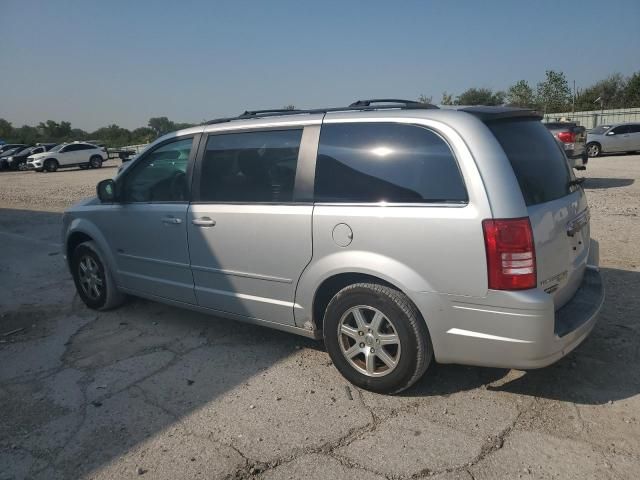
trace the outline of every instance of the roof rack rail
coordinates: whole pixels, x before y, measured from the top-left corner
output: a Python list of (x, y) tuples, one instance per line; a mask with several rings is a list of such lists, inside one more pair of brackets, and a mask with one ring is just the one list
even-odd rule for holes
[(306, 111), (294, 109), (265, 109), (263, 110), (248, 110), (241, 114), (238, 118), (248, 118), (268, 114), (290, 114), (304, 112)]
[(373, 104), (392, 104), (385, 107), (376, 107), (379, 108), (399, 108), (413, 109), (411, 108), (420, 109), (437, 109), (438, 107), (432, 104), (409, 100), (397, 99), (369, 99), (367, 100), (359, 100), (351, 104), (350, 107), (373, 107)]
[(236, 120), (265, 118), (265, 117), (304, 114), (323, 114), (331, 112), (354, 111), (366, 111), (384, 109), (439, 109), (435, 105), (408, 100), (390, 99), (371, 99), (369, 100), (359, 100), (346, 107), (336, 107), (312, 109), (276, 109), (254, 110), (248, 110), (236, 117), (229, 117), (216, 119), (205, 122), (204, 125), (209, 125), (228, 122)]

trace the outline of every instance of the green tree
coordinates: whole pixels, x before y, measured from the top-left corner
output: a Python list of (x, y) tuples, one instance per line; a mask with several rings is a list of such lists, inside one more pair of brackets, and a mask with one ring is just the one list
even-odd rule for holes
[(503, 104), (505, 96), (504, 92), (500, 91), (493, 92), (491, 89), (485, 88), (469, 88), (457, 97), (454, 104), (461, 105), (489, 105), (494, 106)]
[(131, 140), (132, 144), (141, 144), (150, 143), (156, 136), (155, 132), (152, 128), (148, 127), (139, 127), (131, 132)]
[(155, 131), (156, 136), (161, 136), (165, 134), (176, 130), (176, 126), (174, 122), (170, 121), (165, 115), (161, 117), (153, 117), (149, 119), (148, 126)]
[(38, 143), (42, 141), (41, 135), (38, 128), (32, 126), (24, 125), (19, 128), (14, 130), (13, 140), (19, 143), (29, 144), (33, 144)]
[(547, 70), (545, 74), (545, 80), (538, 83), (536, 92), (537, 102), (542, 108), (544, 113), (562, 112), (568, 110), (571, 103), (572, 97), (570, 89), (564, 73), (551, 70)]
[(294, 110), (297, 108), (292, 104), (288, 104), (283, 107), (284, 110), (290, 110), (288, 111)]
[(106, 147), (119, 147), (127, 145), (131, 143), (131, 132), (127, 129), (120, 127), (115, 124), (113, 124), (106, 127), (103, 127), (90, 134), (92, 140), (98, 140), (108, 146)]
[(592, 110), (598, 108), (622, 108), (626, 106), (627, 81), (621, 74), (617, 73), (608, 77), (581, 91), (576, 98), (576, 110)]
[(52, 120), (48, 120), (45, 122), (40, 122), (37, 128), (42, 132), (43, 141), (60, 142), (72, 139), (71, 138), (71, 130), (72, 130), (70, 122), (63, 121), (59, 123)]
[(627, 84), (625, 90), (625, 105), (628, 107), (640, 107), (640, 72), (636, 72), (628, 79)]
[(0, 139), (2, 139), (8, 142), (13, 136), (14, 132), (14, 130), (11, 123), (6, 120), (2, 118), (0, 118)]
[(424, 94), (421, 94), (418, 98), (418, 102), (420, 103), (427, 104), (431, 104), (432, 102), (432, 96), (428, 96)]
[(533, 89), (531, 88), (526, 80), (520, 80), (509, 88), (506, 94), (506, 101), (509, 105), (528, 108), (535, 108), (535, 95)]
[(454, 103), (452, 94), (448, 94), (445, 90), (445, 92), (443, 92), (441, 102), (442, 105), (453, 105)]

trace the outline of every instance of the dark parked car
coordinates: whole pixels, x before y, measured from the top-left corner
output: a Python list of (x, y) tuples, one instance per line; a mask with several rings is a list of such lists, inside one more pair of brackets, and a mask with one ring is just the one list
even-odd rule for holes
[(16, 151), (5, 158), (7, 168), (14, 170), (21, 170), (25, 169), (26, 163), (28, 156), (39, 153), (43, 153), (52, 149), (57, 144), (53, 143), (43, 143), (21, 149)]
[(586, 131), (585, 127), (581, 126), (574, 122), (552, 122), (544, 124), (562, 146), (571, 166), (578, 170), (585, 170), (588, 162), (588, 157), (586, 149)]
[(8, 168), (8, 157), (9, 157), (27, 147), (27, 145), (21, 144), (4, 144), (0, 149), (0, 170), (4, 170)]

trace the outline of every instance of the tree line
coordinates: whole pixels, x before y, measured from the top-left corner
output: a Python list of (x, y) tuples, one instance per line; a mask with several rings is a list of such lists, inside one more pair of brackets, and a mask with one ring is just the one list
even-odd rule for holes
[[(597, 82), (589, 87), (573, 91), (563, 72), (547, 70), (543, 80), (532, 86), (525, 80), (520, 80), (505, 91), (499, 90), (495, 91), (489, 88), (470, 88), (456, 96), (444, 91), (440, 103), (444, 105), (509, 105), (536, 109), (543, 113), (556, 113), (561, 112), (640, 107), (640, 71), (628, 77), (617, 73)], [(425, 103), (432, 103), (432, 98), (421, 94), (419, 101)]]
[(11, 123), (4, 119), (0, 118), (0, 138), (9, 143), (20, 143), (32, 145), (38, 143), (59, 143), (78, 140), (85, 141), (94, 141), (102, 143), (111, 148), (132, 145), (149, 143), (160, 136), (173, 131), (194, 126), (188, 123), (176, 123), (164, 116), (150, 118), (146, 127), (140, 127), (133, 130), (129, 130), (114, 124), (100, 128), (92, 132), (88, 132), (78, 128), (73, 128), (70, 122), (65, 121), (57, 122), (50, 119), (35, 126), (24, 125), (20, 127), (13, 127)]
[[(628, 77), (616, 73), (586, 88), (576, 90), (574, 94), (563, 72), (547, 70), (543, 80), (532, 86), (525, 80), (520, 80), (505, 91), (473, 87), (456, 96), (447, 92), (443, 93), (440, 103), (444, 105), (510, 105), (536, 109), (543, 113), (550, 113), (604, 109), (640, 107), (640, 71)], [(148, 143), (160, 136), (179, 129), (193, 126), (193, 124), (172, 122), (166, 116), (149, 118), (147, 126), (129, 130), (114, 124), (89, 132), (73, 127), (70, 122), (48, 120), (35, 126), (24, 125), (20, 127), (15, 127), (5, 119), (0, 118), (0, 138), (7, 142), (30, 144), (50, 142), (58, 143), (77, 140), (94, 141), (113, 147)], [(421, 94), (419, 101), (425, 103), (433, 103), (432, 98)], [(285, 105), (284, 109), (294, 109), (294, 105)]]

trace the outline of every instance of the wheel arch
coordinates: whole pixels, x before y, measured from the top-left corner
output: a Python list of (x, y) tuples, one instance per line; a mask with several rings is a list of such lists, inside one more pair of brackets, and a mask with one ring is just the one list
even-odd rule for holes
[(93, 241), (98, 248), (111, 273), (118, 284), (118, 276), (117, 265), (106, 240), (104, 236), (96, 226), (91, 222), (85, 219), (76, 218), (70, 223), (65, 236), (64, 251), (66, 255), (67, 264), (70, 268), (71, 256), (73, 251), (77, 246), (86, 241)]
[(410, 267), (390, 258), (370, 252), (338, 252), (310, 265), (301, 276), (296, 292), (296, 304), (295, 321), (297, 326), (308, 329), (321, 330), (324, 318), (324, 310), (333, 296), (344, 287), (353, 283), (372, 282), (388, 286), (402, 292), (418, 307), (412, 292), (433, 291), (428, 282)]

